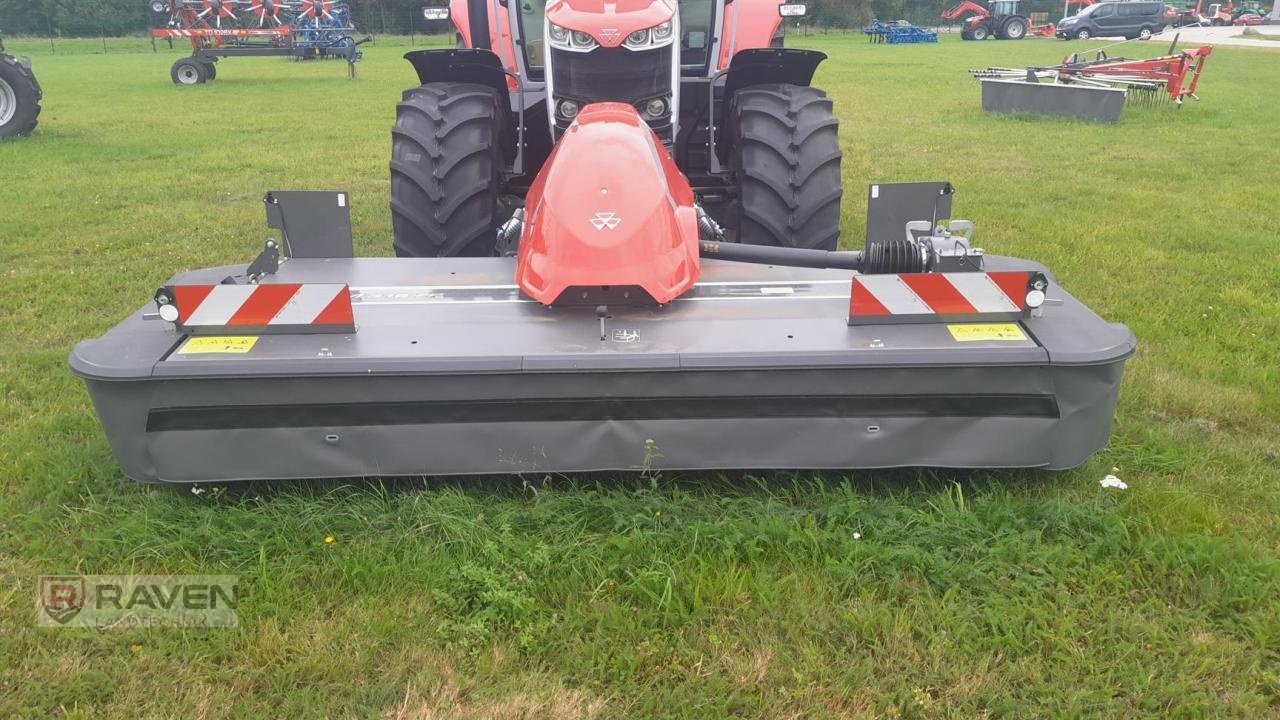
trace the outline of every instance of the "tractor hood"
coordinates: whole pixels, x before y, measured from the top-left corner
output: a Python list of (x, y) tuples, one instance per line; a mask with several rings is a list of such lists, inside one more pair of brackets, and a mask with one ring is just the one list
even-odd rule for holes
[(588, 33), (603, 47), (619, 47), (629, 34), (671, 21), (675, 16), (677, 7), (674, 0), (582, 0), (554, 0), (546, 6), (546, 17), (548, 22), (569, 30)]
[(695, 282), (700, 270), (697, 219), (693, 192), (669, 155), (632, 106), (619, 103), (599, 103), (586, 106), (559, 142), (529, 190), (526, 204), (528, 212), (519, 247), (516, 282), (526, 295), (544, 304), (575, 304), (602, 289), (616, 288), (635, 304), (645, 304), (639, 289), (653, 302), (665, 304), (687, 291)]

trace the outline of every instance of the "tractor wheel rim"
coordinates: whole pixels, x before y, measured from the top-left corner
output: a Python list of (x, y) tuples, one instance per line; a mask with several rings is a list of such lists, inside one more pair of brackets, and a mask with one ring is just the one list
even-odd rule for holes
[(179, 77), (183, 84), (195, 84), (196, 80), (198, 76), (197, 71), (193, 66), (183, 66), (179, 71)]
[(4, 79), (0, 79), (0, 126), (6, 125), (12, 121), (17, 112), (17, 103), (16, 94), (11, 86)]

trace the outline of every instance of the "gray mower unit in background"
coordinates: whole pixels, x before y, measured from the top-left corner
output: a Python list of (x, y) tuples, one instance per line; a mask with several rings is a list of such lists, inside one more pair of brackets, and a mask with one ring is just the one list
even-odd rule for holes
[[(739, 245), (715, 237), (713, 223), (703, 222), (701, 274), (693, 288), (666, 304), (630, 304), (616, 288), (583, 288), (584, 301), (547, 305), (530, 299), (514, 281), (517, 258), (352, 258), (348, 197), (343, 193), (272, 193), (267, 199), (269, 225), (281, 229), (282, 259), (271, 242), (252, 264), (196, 270), (175, 276), (150, 302), (100, 338), (79, 343), (70, 356), (71, 369), (84, 380), (124, 474), (139, 481), (172, 483), (265, 479), (658, 469), (840, 469), (909, 466), (1071, 468), (1107, 443), (1125, 360), (1135, 351), (1135, 337), (1125, 326), (1105, 322), (1064, 290), (1040, 264), (987, 255), (970, 244), (970, 223), (940, 221), (951, 214), (948, 184), (871, 186), (866, 250), (842, 252)], [(253, 303), (283, 304), (246, 325), (235, 322)], [(1021, 276), (1012, 305), (990, 280)], [(974, 306), (963, 311), (938, 297), (959, 292)], [(877, 273), (895, 262), (922, 271), (914, 274)]]
[(1124, 89), (1041, 83), (1034, 81), (982, 78), (981, 83), (982, 108), (985, 112), (1002, 114), (1021, 113), (1072, 118), (1084, 120), (1111, 122), (1118, 120), (1125, 106), (1126, 93)]
[(6, 53), (2, 37), (0, 37), (0, 138), (30, 134), (36, 127), (41, 108), (42, 91), (33, 73), (29, 58), (18, 58)]

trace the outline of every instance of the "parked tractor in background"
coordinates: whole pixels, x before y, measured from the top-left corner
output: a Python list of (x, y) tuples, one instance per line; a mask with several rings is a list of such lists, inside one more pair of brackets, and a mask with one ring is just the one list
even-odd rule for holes
[(1237, 5), (1233, 2), (1208, 4), (1203, 0), (1188, 1), (1180, 11), (1175, 9), (1169, 24), (1178, 27), (1191, 25), (1202, 26), (1229, 26), (1247, 12), (1261, 16), (1266, 14), (1259, 2), (1248, 2)]
[(1030, 24), (1029, 18), (1018, 11), (1019, 0), (993, 0), (990, 4), (990, 9), (970, 0), (965, 0), (941, 14), (942, 20), (953, 21), (963, 19), (961, 37), (965, 40), (985, 40), (991, 37), (1014, 40), (1022, 39), (1027, 34)]
[(0, 36), (0, 138), (31, 134), (37, 124), (41, 108), (42, 91), (33, 73), (30, 60), (26, 58), (19, 58), (6, 53), (2, 36)]

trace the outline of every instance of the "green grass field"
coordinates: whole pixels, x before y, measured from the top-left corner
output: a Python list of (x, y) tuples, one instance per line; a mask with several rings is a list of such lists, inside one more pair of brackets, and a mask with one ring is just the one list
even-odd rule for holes
[[(167, 76), (176, 53), (152, 54), (142, 41), (78, 42), (10, 41), (11, 50), (32, 55), (47, 98), (38, 134), (0, 149), (0, 717), (779, 718), (1280, 717), (1280, 51), (1215, 49), (1196, 104), (1129, 108), (1118, 125), (983, 116), (969, 67), (1053, 62), (1084, 45), (1043, 40), (872, 47), (858, 35), (799, 38), (832, 56), (818, 73), (843, 122), (846, 246), (860, 245), (867, 182), (947, 179), (957, 185), (956, 215), (974, 219), (983, 248), (1044, 261), (1075, 296), (1137, 333), (1110, 447), (1077, 471), (615, 476), (258, 484), (206, 489), (139, 487), (119, 473), (81, 383), (67, 372), (66, 357), (75, 341), (104, 332), (178, 270), (249, 260), (266, 235), (259, 198), (270, 188), (351, 190), (358, 253), (390, 255), (387, 164), (395, 100), (414, 77), (394, 39), (369, 46), (355, 83), (341, 64), (231, 59), (210, 86), (175, 88)], [(35, 628), (36, 577), (41, 573), (239, 574), (247, 592), (237, 630), (84, 631)], [(1129, 491), (1098, 487), (1114, 466)], [(1164, 44), (1125, 46), (1155, 55)]]

